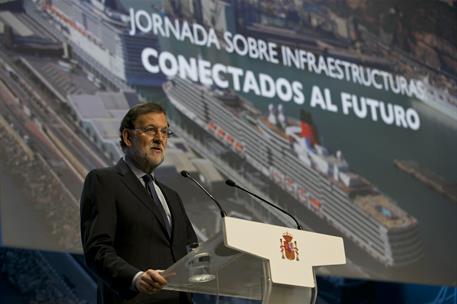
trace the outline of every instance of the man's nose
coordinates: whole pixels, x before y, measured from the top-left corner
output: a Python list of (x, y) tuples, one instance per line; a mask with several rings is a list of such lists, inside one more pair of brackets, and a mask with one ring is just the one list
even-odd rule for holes
[(157, 144), (161, 144), (163, 141), (162, 137), (156, 133), (156, 134), (153, 138), (153, 142)]

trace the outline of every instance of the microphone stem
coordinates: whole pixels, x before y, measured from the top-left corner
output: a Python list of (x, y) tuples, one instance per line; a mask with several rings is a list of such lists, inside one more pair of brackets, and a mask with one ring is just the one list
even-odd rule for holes
[(216, 199), (203, 187), (202, 187), (190, 174), (186, 176), (190, 179), (201, 189), (215, 202), (220, 211), (221, 217), (225, 217), (227, 215), (226, 213)]
[(296, 224), (297, 229), (300, 230), (304, 230), (302, 226), (298, 223), (297, 219), (293, 216), (287, 211), (269, 202), (263, 198), (258, 195), (243, 188), (236, 184), (233, 185), (233, 186), (252, 195), (258, 199), (266, 203), (270, 206), (286, 214), (292, 219), (293, 219)]

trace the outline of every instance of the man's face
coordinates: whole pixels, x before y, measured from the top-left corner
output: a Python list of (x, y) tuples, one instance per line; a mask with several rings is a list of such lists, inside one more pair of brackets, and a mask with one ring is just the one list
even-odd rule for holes
[(152, 112), (138, 116), (134, 124), (135, 130), (124, 130), (123, 134), (124, 140), (127, 146), (125, 151), (127, 156), (142, 170), (149, 173), (163, 162), (168, 138), (161, 133), (168, 129), (168, 123), (166, 115), (163, 113), (156, 113)]

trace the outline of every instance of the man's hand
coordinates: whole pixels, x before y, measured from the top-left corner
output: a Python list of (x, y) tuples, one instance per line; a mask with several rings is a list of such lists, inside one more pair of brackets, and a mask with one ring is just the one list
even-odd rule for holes
[(141, 293), (153, 294), (159, 291), (167, 284), (167, 280), (161, 275), (159, 271), (150, 269), (148, 269), (136, 279), (135, 284), (136, 289)]

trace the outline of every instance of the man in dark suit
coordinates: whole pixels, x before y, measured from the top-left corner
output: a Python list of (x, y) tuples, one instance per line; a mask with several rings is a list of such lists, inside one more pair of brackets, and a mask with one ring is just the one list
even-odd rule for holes
[(115, 166), (91, 171), (86, 177), (81, 198), (81, 234), (85, 258), (88, 266), (98, 276), (98, 303), (191, 303), (187, 294), (162, 290), (167, 281), (160, 272), (185, 255), (187, 246), (197, 242), (196, 235), (186, 214), (181, 199), (175, 191), (155, 180), (152, 174), (155, 168), (163, 162), (168, 138), (170, 134), (166, 113), (159, 105), (152, 103), (144, 103), (131, 108), (122, 120), (120, 129), (121, 145), (125, 155)]

